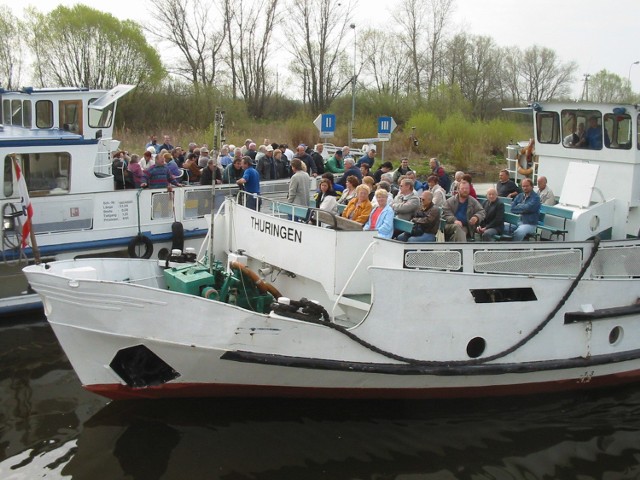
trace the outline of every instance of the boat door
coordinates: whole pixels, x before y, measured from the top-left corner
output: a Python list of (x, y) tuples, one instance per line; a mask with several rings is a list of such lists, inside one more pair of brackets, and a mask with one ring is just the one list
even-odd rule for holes
[(81, 135), (83, 134), (82, 100), (61, 100), (59, 103), (59, 124), (62, 129), (69, 132)]

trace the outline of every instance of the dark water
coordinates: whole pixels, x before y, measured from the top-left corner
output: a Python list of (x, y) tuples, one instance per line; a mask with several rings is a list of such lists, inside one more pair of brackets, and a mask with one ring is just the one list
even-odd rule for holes
[(82, 390), (51, 330), (39, 315), (18, 323), (3, 321), (0, 331), (0, 396), (0, 479), (311, 479), (635, 479), (640, 478), (640, 388), (626, 388), (597, 393), (491, 400), (386, 402), (359, 401), (237, 400), (199, 400), (110, 402)]

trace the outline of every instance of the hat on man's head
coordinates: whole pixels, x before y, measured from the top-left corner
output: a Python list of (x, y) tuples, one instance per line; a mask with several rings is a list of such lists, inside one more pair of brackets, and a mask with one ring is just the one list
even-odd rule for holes
[(151, 146), (149, 146), (146, 151), (151, 152), (149, 153), (155, 154), (157, 153), (155, 147)]
[(207, 153), (208, 155), (209, 151), (208, 149), (203, 147), (203, 148), (200, 149), (201, 154)]
[(341, 149), (337, 149), (339, 150), (336, 150), (335, 155), (343, 156), (341, 155), (343, 155), (343, 151)]
[(273, 145), (267, 145), (266, 147), (266, 151), (269, 152), (274, 150), (275, 149), (271, 146)]

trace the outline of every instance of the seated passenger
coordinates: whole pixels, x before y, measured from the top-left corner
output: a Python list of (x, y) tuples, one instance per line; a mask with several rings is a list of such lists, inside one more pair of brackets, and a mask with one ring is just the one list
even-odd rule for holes
[(411, 233), (404, 232), (398, 236), (397, 240), (411, 243), (424, 242), (435, 242), (440, 224), (440, 209), (433, 202), (433, 195), (431, 191), (425, 190), (421, 195), (421, 206), (414, 216), (411, 220), (414, 225)]
[(537, 192), (540, 198), (540, 203), (547, 205), (552, 205), (551, 206), (556, 204), (556, 202), (554, 194), (548, 186), (546, 177), (540, 176), (537, 180), (538, 191)]
[(502, 234), (504, 226), (504, 214), (505, 208), (503, 203), (498, 198), (498, 194), (496, 188), (488, 188), (486, 195), (487, 199), (483, 202), (483, 208), (485, 211), (485, 217), (480, 223), (476, 230), (482, 237), (482, 241), (487, 242), (494, 241), (494, 236)]
[[(438, 181), (438, 177), (434, 175), (430, 175), (427, 179), (428, 189), (432, 194), (433, 199), (432, 200), (437, 207), (442, 208), (446, 200), (446, 193), (444, 189), (439, 185)], [(456, 187), (457, 190), (457, 184)]]
[(337, 204), (336, 193), (330, 180), (323, 178), (320, 182), (320, 192), (316, 196), (316, 208), (329, 212), (333, 214), (337, 214)]
[(516, 229), (512, 233), (514, 241), (522, 241), (528, 235), (535, 233), (539, 219), (540, 205), (540, 198), (537, 193), (533, 191), (533, 184), (532, 180), (528, 178), (524, 178), (521, 183), (523, 192), (518, 195), (513, 201), (511, 207), (511, 213), (520, 214), (520, 220)]
[(351, 200), (357, 196), (357, 192), (356, 190), (360, 183), (359, 179), (355, 175), (350, 175), (347, 179), (346, 184), (346, 188), (343, 188), (342, 194), (340, 198), (339, 203), (344, 204), (348, 204)]
[(377, 207), (371, 211), (369, 218), (365, 224), (362, 230), (369, 231), (377, 230), (379, 237), (389, 239), (392, 237), (394, 228), (393, 227), (393, 223), (394, 213), (391, 207), (387, 204), (388, 194), (386, 190), (378, 188), (376, 192), (375, 196), (378, 203)]
[(365, 185), (358, 185), (355, 190), (356, 196), (350, 200), (347, 206), (343, 212), (342, 217), (355, 221), (364, 225), (368, 221), (372, 208), (371, 202), (369, 200), (369, 188)]
[(469, 182), (462, 180), (458, 187), (458, 194), (449, 198), (445, 203), (443, 210), (443, 214), (446, 221), (445, 230), (445, 237), (447, 241), (462, 242), (466, 242), (468, 238), (473, 238), (476, 227), (485, 217), (485, 212), (481, 204), (474, 198), (469, 195)]
[(466, 173), (463, 176), (463, 181), (464, 181), (468, 182), (469, 186), (469, 195), (475, 199), (477, 199), (477, 194), (474, 187), (472, 183), (472, 177), (470, 174)]
[(499, 172), (499, 180), (495, 188), (498, 196), (501, 197), (514, 198), (519, 192), (518, 187), (514, 181), (509, 178), (509, 173), (505, 168)]
[(187, 157), (187, 159), (184, 164), (183, 168), (188, 171), (188, 180), (191, 182), (199, 182), (201, 174), (201, 170), (198, 165), (198, 155), (195, 153), (190, 153)]
[(454, 180), (451, 185), (450, 190), (448, 193), (451, 195), (456, 195), (458, 190), (458, 186), (461, 181), (464, 174), (464, 172), (462, 171), (456, 171), (455, 173)]
[(414, 184), (412, 180), (408, 178), (405, 178), (400, 181), (400, 191), (396, 197), (392, 200), (391, 207), (395, 215), (399, 218), (405, 220), (411, 220), (420, 207), (420, 198), (414, 193)]

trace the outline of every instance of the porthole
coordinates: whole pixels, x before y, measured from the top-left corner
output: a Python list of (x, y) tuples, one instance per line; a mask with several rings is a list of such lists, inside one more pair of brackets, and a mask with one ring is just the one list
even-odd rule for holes
[(618, 326), (616, 326), (610, 331), (609, 336), (609, 343), (614, 346), (619, 344), (622, 340), (623, 336), (623, 331), (622, 327)]
[(484, 352), (486, 347), (486, 341), (480, 337), (476, 337), (469, 341), (467, 348), (467, 355), (471, 358), (477, 358), (481, 356)]
[(596, 215), (590, 219), (590, 228), (592, 232), (594, 232), (599, 228), (600, 224), (600, 220), (598, 216)]

